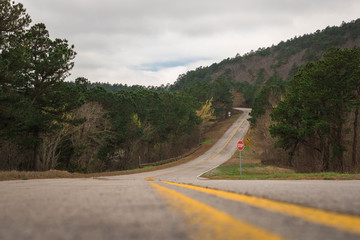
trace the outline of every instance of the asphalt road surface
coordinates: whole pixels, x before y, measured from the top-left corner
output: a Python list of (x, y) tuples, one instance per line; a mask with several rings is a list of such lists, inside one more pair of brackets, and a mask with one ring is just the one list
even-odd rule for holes
[(198, 176), (226, 161), (236, 149), (236, 142), (244, 136), (249, 126), (247, 119), (249, 110), (244, 108), (244, 113), (237, 121), (207, 153), (191, 162), (171, 168), (146, 173), (91, 179), (66, 179), (11, 181), (0, 182), (0, 239), (216, 239), (360, 239), (360, 181), (244, 181), (206, 180)]

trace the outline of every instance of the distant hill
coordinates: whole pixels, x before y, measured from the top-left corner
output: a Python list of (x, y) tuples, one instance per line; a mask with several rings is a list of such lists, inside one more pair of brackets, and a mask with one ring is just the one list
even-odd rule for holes
[(352, 48), (356, 46), (360, 46), (360, 19), (346, 23), (344, 22), (339, 26), (328, 27), (322, 30), (318, 30), (313, 33), (295, 37), (286, 41), (282, 41), (278, 45), (266, 48), (260, 48), (256, 51), (252, 51), (242, 56), (238, 54), (233, 58), (229, 58), (225, 59), (219, 63), (215, 63), (207, 67), (200, 67), (193, 71), (189, 71), (185, 74), (180, 75), (176, 82), (170, 86), (170, 90), (174, 91), (183, 90), (201, 82), (212, 82), (221, 76), (230, 81), (237, 82), (238, 90), (244, 94), (246, 101), (245, 105), (252, 106), (253, 100), (256, 94), (264, 85), (269, 84), (269, 81), (285, 81), (291, 78), (301, 66), (308, 62), (318, 60), (327, 49), (334, 46), (344, 48)]
[[(179, 76), (176, 82), (169, 89), (173, 91), (183, 91), (198, 96), (208, 85), (212, 86), (217, 83), (216, 89), (226, 85), (231, 86), (230, 90), (233, 95), (232, 106), (244, 106), (252, 108), (250, 121), (252, 125), (248, 135), (252, 140), (251, 149), (259, 155), (262, 162), (283, 166), (289, 166), (298, 170), (307, 172), (320, 171), (327, 171), (354, 172), (359, 171), (360, 141), (359, 135), (360, 127), (360, 109), (357, 101), (351, 109), (344, 113), (336, 120), (342, 124), (338, 129), (336, 140), (328, 141), (322, 140), (330, 138), (334, 128), (330, 119), (326, 123), (332, 126), (329, 130), (311, 136), (306, 139), (302, 136), (308, 129), (302, 131), (298, 129), (300, 123), (304, 125), (314, 123), (305, 118), (298, 117), (295, 124), (282, 129), (287, 138), (289, 133), (298, 130), (300, 135), (295, 135), (296, 142), (291, 149), (285, 149), (274, 148), (274, 144), (278, 140), (270, 135), (269, 126), (275, 123), (270, 115), (274, 107), (279, 106), (279, 102), (287, 98), (286, 93), (289, 89), (289, 80), (298, 73), (300, 68), (310, 62), (315, 62), (323, 57), (326, 50), (332, 47), (349, 48), (360, 47), (360, 19), (347, 23), (343, 23), (339, 26), (328, 27), (310, 34), (300, 36), (281, 42), (277, 45), (252, 51), (242, 56), (238, 54), (233, 58), (229, 58), (207, 67), (200, 67)], [(295, 114), (291, 109), (283, 110), (289, 114), (285, 119)], [(344, 102), (344, 99), (333, 93), (333, 96), (338, 97), (335, 102)], [(360, 92), (355, 90), (353, 94), (360, 98)], [(212, 92), (206, 92), (206, 97), (211, 97)], [(323, 86), (329, 88), (331, 84)], [(312, 96), (316, 99), (316, 93)]]
[(101, 82), (89, 83), (91, 82), (87, 83), (87, 88), (90, 89), (98, 87), (101, 87), (110, 92), (127, 91), (143, 90), (146, 89), (153, 91), (165, 91), (167, 88), (168, 87), (163, 85), (158, 87), (151, 86), (145, 87), (147, 86), (137, 85), (118, 84), (102, 83)]

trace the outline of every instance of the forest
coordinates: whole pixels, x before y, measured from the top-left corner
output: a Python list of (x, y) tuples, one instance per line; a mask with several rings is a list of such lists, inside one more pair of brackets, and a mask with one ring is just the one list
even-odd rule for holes
[(360, 19), (347, 23), (343, 22), (340, 26), (333, 26), (281, 42), (277, 45), (252, 51), (242, 56), (238, 54), (233, 58), (225, 59), (219, 63), (215, 63), (207, 67), (201, 67), (181, 75), (170, 89), (190, 91), (200, 85), (205, 86), (219, 78), (223, 78), (238, 92), (243, 96), (242, 106), (252, 107), (250, 117), (252, 139), (260, 147), (259, 152), (261, 160), (265, 163), (294, 168), (299, 171), (313, 172), (320, 171), (354, 172), (359, 171), (360, 142), (359, 136), (359, 71)]
[(180, 75), (174, 84), (169, 87), (171, 91), (193, 88), (194, 86), (212, 82), (221, 77), (230, 82), (236, 91), (242, 93), (245, 99), (243, 106), (254, 107), (254, 100), (266, 92), (260, 93), (263, 88), (268, 88), (273, 85), (284, 85), (280, 82), (288, 82), (298, 71), (300, 67), (311, 61), (316, 61), (320, 59), (328, 48), (332, 47), (351, 48), (356, 46), (360, 46), (359, 40), (360, 34), (360, 18), (347, 23), (343, 21), (340, 26), (329, 26), (325, 29), (301, 36), (296, 36), (293, 38), (265, 48), (259, 48), (255, 51), (251, 51), (243, 55), (238, 54), (234, 57), (225, 59), (218, 63), (214, 63), (209, 66), (201, 66), (196, 69)]
[(151, 87), (118, 85), (91, 83), (87, 78), (79, 77), (73, 82), (66, 81), (74, 64), (76, 55), (75, 48), (65, 39), (51, 39), (44, 23), (38, 23), (31, 26), (31, 19), (22, 4), (9, 1), (2, 1), (0, 15), (1, 22), (0, 55), (0, 170), (31, 170), (42, 171), (52, 169), (57, 169), (75, 172), (94, 172), (138, 168), (139, 158), (144, 162), (150, 163), (178, 156), (196, 147), (201, 143), (203, 134), (215, 120), (223, 120), (227, 115), (227, 111), (232, 111), (232, 98), (230, 92), (230, 86), (221, 79), (207, 85), (202, 92), (179, 91), (171, 92), (165, 87)]
[(280, 147), (285, 150), (288, 155), (286, 161), (291, 166), (300, 165), (312, 158), (310, 169), (320, 171), (328, 171), (351, 172), (356, 171), (359, 164), (359, 129), (360, 83), (360, 47), (351, 49), (329, 48), (320, 60), (306, 64), (290, 81), (281, 101), (273, 108), (270, 115), (273, 122), (269, 129), (271, 136), (276, 139), (275, 146)]
[[(262, 135), (260, 141), (268, 141), (283, 149), (276, 157), (275, 163), (292, 167), (309, 171), (352, 171), (358, 164), (360, 141), (358, 137), (359, 127), (359, 51), (356, 47), (360, 46), (360, 19), (281, 42), (277, 45), (229, 58), (206, 67), (201, 66), (196, 69), (180, 75), (174, 84), (160, 87), (101, 83), (81, 77), (72, 82), (67, 80), (74, 65), (76, 54), (75, 47), (65, 39), (51, 39), (44, 23), (31, 24), (31, 19), (22, 4), (6, 0), (1, 2), (0, 20), (0, 170), (31, 170), (42, 171), (54, 169), (83, 173), (131, 169), (139, 167), (139, 158), (144, 163), (151, 163), (183, 155), (201, 144), (204, 133), (217, 121), (223, 121), (235, 106), (252, 107), (251, 117), (252, 129), (259, 129), (262, 123), (272, 138), (268, 139)], [(268, 160), (274, 157), (264, 154), (263, 159)], [(304, 152), (310, 153), (317, 159), (309, 158)], [(258, 121), (265, 118), (270, 118), (265, 121)]]

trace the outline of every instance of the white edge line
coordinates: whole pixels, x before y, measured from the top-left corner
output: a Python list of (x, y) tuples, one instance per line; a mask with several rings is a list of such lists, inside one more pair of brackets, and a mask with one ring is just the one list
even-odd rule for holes
[[(200, 176), (218, 167), (224, 163), (225, 162), (221, 163), (212, 168), (211, 168), (208, 170), (202, 173), (197, 176), (196, 177), (197, 180), (209, 180), (208, 178), (203, 178), (201, 179)], [(246, 135), (250, 128), (249, 127), (244, 136)], [(240, 131), (240, 128), (239, 129)]]

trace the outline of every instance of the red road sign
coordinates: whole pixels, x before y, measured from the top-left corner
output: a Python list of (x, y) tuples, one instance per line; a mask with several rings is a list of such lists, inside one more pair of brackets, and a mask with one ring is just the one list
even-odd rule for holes
[(237, 146), (238, 150), (242, 151), (243, 150), (245, 146), (243, 142), (244, 141), (239, 140), (241, 141), (238, 141)]

